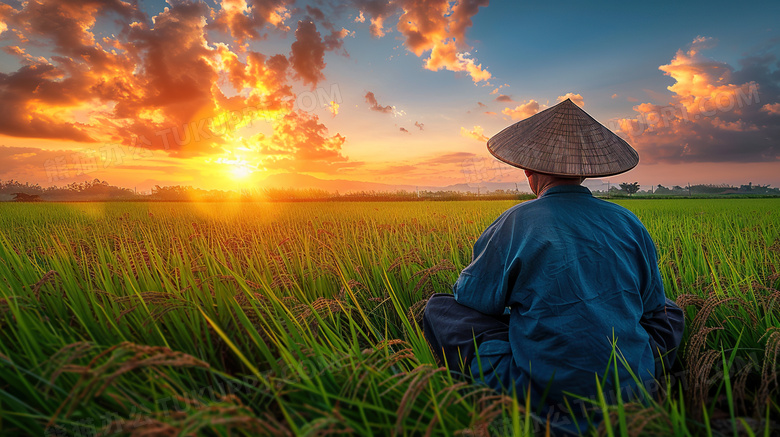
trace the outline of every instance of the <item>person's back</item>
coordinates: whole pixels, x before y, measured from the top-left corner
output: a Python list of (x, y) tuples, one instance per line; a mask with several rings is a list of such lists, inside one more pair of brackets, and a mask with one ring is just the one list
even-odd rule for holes
[[(585, 178), (613, 175), (632, 169), (638, 162), (638, 154), (626, 143), (568, 100), (506, 128), (488, 141), (489, 152), (506, 163), (525, 169), (531, 190), (540, 197), (510, 208), (491, 224), (475, 242), (472, 260), (453, 286), (453, 294), (436, 294), (429, 299), (423, 318), (424, 333), (438, 359), (455, 371), (461, 371), (499, 391), (520, 396), (530, 392), (534, 408), (543, 401), (551, 414), (573, 408), (580, 431), (584, 431), (576, 396), (594, 399), (603, 394), (609, 404), (641, 394), (632, 374), (644, 384), (660, 376), (674, 361), (684, 327), (683, 312), (664, 295), (655, 246), (642, 223), (626, 208), (594, 198), (588, 189), (580, 185)], [(575, 423), (562, 416), (563, 428), (574, 432)], [(616, 369), (620, 388), (614, 387)]]
[[(564, 391), (586, 396), (596, 395), (596, 375), (604, 375), (613, 352), (613, 341), (633, 372), (646, 381), (654, 376), (655, 364), (647, 333), (639, 324), (643, 314), (663, 308), (665, 299), (656, 262), (655, 248), (645, 228), (633, 214), (621, 207), (595, 198), (583, 187), (563, 186), (548, 189), (539, 199), (520, 205), (510, 212), (506, 220), (511, 222), (516, 249), (515, 256), (524, 268), (519, 268), (506, 302), (511, 308), (509, 340), (515, 363), (531, 381), (533, 391), (543, 392), (551, 379), (547, 401), (561, 403)], [(618, 372), (622, 387), (637, 388), (624, 365), (618, 364)]]

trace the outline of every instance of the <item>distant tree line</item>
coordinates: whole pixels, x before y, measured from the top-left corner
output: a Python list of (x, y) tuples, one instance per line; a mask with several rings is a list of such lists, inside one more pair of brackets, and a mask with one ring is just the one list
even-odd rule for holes
[(669, 187), (659, 184), (647, 190), (641, 190), (638, 182), (629, 183), (625, 182), (610, 188), (609, 191), (594, 191), (594, 194), (603, 196), (616, 197), (631, 197), (635, 196), (648, 197), (696, 196), (701, 197), (724, 197), (744, 195), (755, 196), (780, 196), (780, 188), (774, 188), (767, 185), (758, 184), (753, 186), (752, 182), (745, 185), (736, 186), (725, 184), (702, 184), (682, 186), (676, 185)]
[[(0, 201), (34, 202), (39, 201), (187, 201), (210, 202), (243, 201), (299, 202), (316, 201), (409, 201), (432, 200), (525, 200), (534, 198), (534, 194), (522, 193), (512, 190), (481, 191), (477, 193), (456, 191), (361, 191), (342, 194), (325, 190), (308, 188), (260, 188), (239, 191), (223, 190), (206, 190), (183, 185), (167, 186), (156, 185), (149, 193), (137, 193), (133, 190), (112, 185), (105, 181), (95, 179), (91, 181), (75, 182), (62, 186), (42, 187), (38, 185), (12, 180), (0, 181)], [(684, 196), (725, 197), (737, 195), (766, 196), (780, 196), (780, 189), (764, 185), (754, 185), (750, 183), (738, 187), (729, 185), (694, 185), (683, 187), (676, 185), (668, 188), (660, 184), (648, 190), (641, 190), (638, 182), (625, 182), (604, 191), (593, 190), (594, 195), (602, 197), (663, 197)]]
[(56, 186), (42, 187), (38, 184), (23, 183), (12, 179), (7, 181), (0, 180), (0, 200), (33, 201), (37, 200), (50, 201), (91, 201), (114, 200), (132, 200), (137, 197), (133, 191), (129, 189), (110, 185), (108, 182), (97, 179), (81, 182), (74, 182), (61, 187)]
[(149, 193), (138, 194), (133, 190), (112, 185), (98, 178), (91, 181), (76, 182), (63, 186), (42, 187), (38, 184), (23, 183), (15, 180), (0, 181), (0, 201), (17, 201), (24, 202), (47, 201), (185, 201), (208, 202), (246, 201), (296, 202), (345, 200), (350, 201), (402, 201), (435, 200), (504, 199), (528, 199), (536, 196), (510, 191), (498, 190), (481, 194), (455, 191), (397, 191), (393, 192), (375, 191), (361, 191), (342, 194), (321, 189), (305, 188), (261, 188), (237, 191), (225, 190), (206, 190), (185, 185), (165, 186), (156, 185)]

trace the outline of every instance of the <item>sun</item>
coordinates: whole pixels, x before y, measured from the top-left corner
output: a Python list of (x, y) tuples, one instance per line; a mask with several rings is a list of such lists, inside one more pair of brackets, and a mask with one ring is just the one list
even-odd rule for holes
[(239, 163), (237, 164), (233, 164), (233, 168), (232, 168), (231, 172), (234, 177), (238, 179), (243, 179), (249, 176), (254, 173), (254, 169), (244, 163)]
[(260, 169), (257, 165), (253, 165), (241, 158), (229, 159), (220, 157), (216, 162), (225, 166), (222, 169), (234, 179), (242, 180), (247, 178)]

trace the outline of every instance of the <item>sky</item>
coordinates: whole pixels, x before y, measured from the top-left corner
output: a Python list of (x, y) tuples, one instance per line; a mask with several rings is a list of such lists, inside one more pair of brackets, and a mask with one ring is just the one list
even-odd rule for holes
[(643, 186), (701, 184), (780, 184), (780, 2), (670, 2), (666, 4), (457, 0), (368, 0), (338, 1), (252, 0), (192, 1), (178, 0), (4, 0), (0, 5), (0, 180), (14, 179), (49, 186), (96, 178), (145, 191), (156, 185), (187, 185), (210, 189), (262, 187), (265, 179), (279, 174), (298, 173), (319, 178), (427, 186), (524, 181), (523, 173), (490, 157), (485, 140), (504, 128), (568, 98), (638, 150), (641, 164), (627, 173), (607, 178), (612, 183), (637, 181)]

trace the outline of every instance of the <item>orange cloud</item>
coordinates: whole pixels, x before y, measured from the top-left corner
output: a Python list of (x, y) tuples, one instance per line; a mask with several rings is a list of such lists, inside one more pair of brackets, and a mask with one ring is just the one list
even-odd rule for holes
[(476, 155), (468, 152), (452, 152), (436, 155), (421, 156), (415, 159), (387, 162), (359, 169), (360, 174), (372, 181), (381, 180), (385, 177), (390, 177), (393, 183), (407, 183), (417, 187), (421, 190), (429, 188), (420, 184), (427, 183), (442, 185), (453, 184), (462, 184), (467, 181), (464, 174), (472, 166)]
[(222, 0), (220, 3), (221, 9), (216, 15), (216, 19), (211, 23), (210, 27), (231, 35), (238, 44), (242, 43), (248, 40), (260, 40), (263, 36), (259, 33), (268, 23), (282, 31), (288, 31), (289, 27), (285, 25), (285, 20), (290, 18), (290, 14), (287, 9), (288, 0), (273, 0), (269, 1), (259, 0)]
[(50, 162), (53, 163), (57, 160), (67, 165), (73, 163), (66, 160), (73, 155), (74, 151), (64, 150), (48, 150), (32, 147), (16, 147), (0, 146), (0, 161), (4, 163), (0, 168), (0, 179), (15, 179), (21, 174), (27, 175), (34, 180), (46, 180), (46, 164)]
[(380, 168), (365, 168), (360, 170), (369, 171), (368, 176), (381, 175), (392, 176), (394, 180), (405, 179), (418, 186), (421, 179), (429, 180), (436, 179), (443, 179), (451, 183), (464, 183), (462, 172), (464, 165), (469, 165), (476, 155), (469, 152), (452, 152), (430, 156), (423, 156), (416, 159), (384, 163)]
[(47, 185), (60, 184), (106, 177), (108, 173), (115, 175), (119, 172), (131, 173), (135, 170), (144, 170), (145, 173), (156, 172), (166, 173), (179, 172), (185, 166), (179, 167), (179, 163), (161, 156), (156, 156), (148, 150), (115, 144), (105, 144), (76, 149), (44, 149), (36, 147), (16, 147), (0, 146), (0, 161), (4, 164), (0, 170), (0, 179), (15, 179), (22, 175), (28, 180)]
[(76, 106), (78, 102), (72, 93), (77, 90), (68, 89), (65, 83), (65, 72), (53, 65), (41, 61), (21, 67), (18, 71), (8, 74), (0, 73), (0, 99), (3, 103), (0, 107), (0, 133), (11, 136), (61, 139), (82, 142), (92, 142), (97, 141), (90, 134), (90, 126), (76, 121), (71, 117), (61, 114), (61, 110), (65, 110)]
[(9, 16), (15, 12), (15, 9), (9, 5), (5, 4), (0, 4), (0, 35), (8, 30), (8, 26), (6, 22)]
[[(299, 114), (291, 82), (293, 77), (312, 87), (323, 79), (324, 51), (343, 51), (343, 39), (350, 31), (335, 28), (318, 8), (305, 9), (330, 32), (321, 35), (312, 20), (300, 21), (289, 58), (283, 55), (268, 56), (248, 49), (245, 41), (263, 39), (265, 29), (286, 32), (290, 1), (223, 0), (216, 11), (203, 2), (173, 2), (156, 16), (148, 17), (135, 3), (118, 0), (86, 0), (75, 3), (63, 0), (29, 0), (18, 9), (0, 4), (0, 20), (17, 37), (20, 45), (3, 48), (21, 60), (23, 66), (15, 72), (0, 74), (0, 134), (32, 138), (46, 138), (85, 142), (114, 142), (151, 149), (160, 149), (179, 157), (221, 154), (242, 140), (235, 131), (258, 117), (268, 120), (276, 133), (267, 149), (279, 148), (315, 167), (319, 165), (313, 155), (328, 155), (341, 166), (351, 165), (338, 151), (346, 138), (340, 135), (330, 136), (314, 114)], [(35, 58), (25, 52), (26, 43), (47, 47), (54, 55)], [(111, 37), (96, 38), (93, 29), (112, 23), (116, 28)], [(231, 34), (233, 39), (227, 43), (210, 41), (209, 29)], [(336, 115), (339, 102), (330, 97), (320, 105)], [(281, 165), (289, 160), (275, 156), (270, 162)], [(232, 87), (235, 92), (227, 96), (221, 87)], [(305, 135), (293, 135), (288, 132), (300, 128)], [(295, 145), (296, 138), (308, 143)]]
[(27, 43), (32, 39), (45, 42), (54, 55), (51, 61), (43, 57), (30, 57), (21, 46), (9, 47), (4, 50), (21, 58), (23, 66), (15, 72), (0, 75), (0, 134), (23, 137), (53, 138), (84, 142), (97, 141), (95, 121), (85, 121), (74, 116), (73, 112), (100, 105), (87, 103), (95, 93), (94, 88), (102, 76), (120, 73), (130, 75), (128, 69), (129, 63), (123, 62), (121, 56), (106, 50), (96, 42), (90, 30), (95, 24), (97, 16), (109, 12), (116, 14), (122, 19), (129, 20), (136, 16), (131, 5), (118, 1), (86, 1), (76, 4), (60, 1), (32, 1), (22, 3), (22, 8), (18, 10), (8, 5), (0, 5), (0, 19), (6, 29), (11, 29), (20, 43)]
[(674, 93), (673, 100), (666, 106), (643, 103), (633, 107), (637, 117), (617, 120), (615, 127), (638, 149), (644, 162), (708, 162), (727, 161), (750, 162), (774, 161), (780, 159), (780, 151), (775, 144), (780, 140), (780, 124), (777, 119), (772, 120), (772, 111), (761, 105), (762, 100), (778, 101), (778, 79), (771, 74), (771, 60), (760, 57), (749, 57), (740, 61), (744, 68), (737, 72), (729, 65), (703, 56), (700, 52), (715, 45), (711, 38), (697, 37), (686, 50), (679, 50), (669, 64), (660, 66), (660, 70), (676, 82), (667, 88)]
[(331, 112), (334, 117), (339, 114), (339, 109), (340, 105), (335, 101), (331, 101), (327, 109)]
[(249, 147), (257, 153), (263, 167), (271, 169), (283, 169), (320, 172), (342, 168), (359, 166), (363, 163), (349, 161), (347, 157), (342, 154), (342, 147), (347, 138), (339, 134), (329, 135), (327, 127), (321, 123), (315, 115), (301, 111), (294, 111), (287, 114), (275, 124), (271, 138), (265, 138), (261, 133)]
[(366, 10), (371, 16), (371, 32), (374, 37), (381, 37), (385, 35), (383, 27), (385, 20), (400, 10), (401, 14), (397, 23), (397, 28), (404, 38), (404, 43), (408, 50), (421, 58), (425, 52), (431, 53), (424, 63), (425, 68), (432, 71), (438, 71), (444, 69), (455, 72), (466, 72), (475, 83), (486, 81), (492, 77), (490, 73), (474, 60), (469, 53), (470, 48), (466, 43), (466, 30), (473, 24), (471, 19), (478, 11), (479, 7), (487, 6), (489, 0), (459, 0), (452, 4), (447, 0), (401, 0), (397, 2), (379, 2), (364, 0), (357, 2), (362, 10)]
[(691, 45), (688, 51), (679, 50), (670, 63), (659, 67), (666, 75), (672, 77), (677, 82), (667, 88), (676, 94), (676, 101), (684, 105), (689, 114), (695, 115), (713, 108), (718, 104), (714, 99), (735, 97), (737, 92), (743, 86), (730, 83), (731, 69), (727, 64), (713, 61), (702, 56), (699, 51), (710, 47), (712, 40), (707, 38), (698, 37)]
[(517, 106), (513, 109), (508, 107), (501, 111), (503, 114), (509, 116), (513, 119), (520, 120), (527, 118), (539, 112), (540, 108), (540, 104), (534, 100), (530, 100)]
[(471, 131), (461, 126), (460, 133), (461, 135), (468, 138), (472, 138), (479, 141), (484, 142), (488, 141), (488, 137), (484, 135), (482, 126), (474, 126)]
[(767, 104), (762, 107), (761, 110), (770, 114), (775, 115), (780, 115), (780, 103), (776, 103), (772, 104)]
[(580, 94), (576, 94), (569, 92), (562, 96), (558, 96), (557, 99), (558, 102), (561, 102), (567, 99), (571, 99), (571, 101), (581, 107), (584, 107), (584, 99)]

